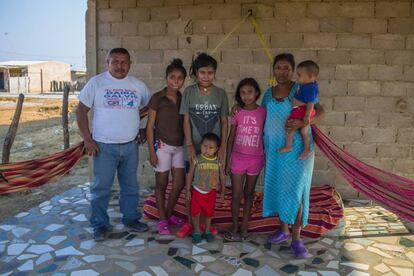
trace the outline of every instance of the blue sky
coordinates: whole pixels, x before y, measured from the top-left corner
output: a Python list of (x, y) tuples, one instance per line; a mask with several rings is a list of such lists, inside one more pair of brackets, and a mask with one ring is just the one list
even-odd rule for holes
[(13, 60), (58, 60), (71, 64), (74, 69), (84, 69), (85, 65), (85, 14), (87, 7), (87, 0), (0, 0), (0, 61)]

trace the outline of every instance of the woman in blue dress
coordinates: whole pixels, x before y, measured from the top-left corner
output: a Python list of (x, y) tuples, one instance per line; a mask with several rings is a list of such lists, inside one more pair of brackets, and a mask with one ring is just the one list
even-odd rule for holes
[[(306, 160), (299, 160), (298, 158), (303, 149), (303, 143), (299, 131), (295, 131), (292, 152), (281, 153), (277, 150), (285, 144), (285, 128), (294, 130), (300, 128), (304, 125), (302, 120), (287, 120), (292, 109), (291, 100), (299, 85), (292, 80), (295, 64), (293, 54), (280, 54), (275, 57), (273, 65), (273, 73), (277, 81), (277, 85), (268, 89), (264, 95), (262, 104), (267, 110), (264, 131), (264, 140), (266, 155), (266, 163), (264, 183), (263, 217), (279, 215), (281, 228), (269, 237), (269, 241), (277, 245), (289, 239), (289, 225), (292, 225), (292, 241), (291, 246), (297, 258), (307, 258), (309, 254), (300, 237), (301, 227), (307, 226), (309, 207), (309, 197), (314, 161), (314, 151)], [(311, 124), (318, 122), (324, 114), (323, 107), (319, 103), (315, 104), (316, 114)], [(314, 148), (312, 137), (310, 132), (312, 151)]]

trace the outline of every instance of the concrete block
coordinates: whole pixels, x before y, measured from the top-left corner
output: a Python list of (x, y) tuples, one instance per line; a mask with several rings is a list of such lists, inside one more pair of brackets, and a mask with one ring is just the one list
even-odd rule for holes
[(110, 0), (109, 4), (110, 6), (110, 8), (129, 8), (136, 7), (137, 5), (137, 0)]
[[(206, 36), (207, 40), (207, 44), (208, 48), (213, 49), (217, 47), (219, 43), (221, 43), (225, 37), (225, 35), (221, 34), (217, 34), (219, 35), (210, 35)], [(238, 48), (238, 36), (234, 35), (235, 36), (231, 36), (224, 41), (219, 48), (222, 49), (234, 49)]]
[(335, 184), (335, 172), (331, 171), (320, 170), (316, 170), (313, 172), (312, 179), (312, 186), (316, 186), (327, 185), (325, 184), (332, 185), (334, 182)]
[(312, 60), (316, 62), (318, 62), (317, 51), (315, 50), (310, 50), (304, 49), (306, 50), (295, 50), (287, 51), (294, 55), (296, 64), (298, 64), (303, 61), (308, 60)]
[(276, 33), (280, 33), (284, 34), (286, 31), (286, 19), (282, 18), (283, 19), (275, 18), (271, 18), (273, 19), (267, 18), (265, 19), (258, 19), (257, 21), (260, 26), (260, 27), (264, 34), (265, 33), (272, 33), (270, 34)]
[(396, 161), (395, 159), (394, 170), (401, 173), (411, 173), (411, 175), (414, 171), (414, 159), (405, 160), (397, 159)]
[(372, 48), (375, 49), (385, 49), (389, 50), (396, 49), (404, 49), (405, 39), (404, 35), (395, 34), (391, 34), (375, 35), (376, 34), (372, 35)]
[(296, 33), (300, 32), (307, 33), (315, 33), (319, 32), (319, 22), (317, 19), (303, 18), (289, 18), (291, 19), (287, 19), (286, 30), (287, 32), (292, 33)]
[[(137, 0), (138, 2), (139, 7), (152, 7), (163, 6), (164, 4), (164, 0)], [(123, 0), (119, 0), (121, 1)]]
[(345, 124), (345, 114), (346, 113), (342, 112), (331, 111), (326, 114), (321, 123), (325, 126), (344, 126)]
[(353, 19), (351, 18), (334, 18), (336, 17), (331, 18), (327, 17), (329, 18), (322, 18), (320, 21), (320, 31), (326, 33), (324, 32), (331, 33), (348, 33), (352, 32), (353, 28)]
[(198, 21), (194, 21), (193, 28), (193, 33), (196, 34), (219, 34), (223, 33), (223, 29), (222, 22), (221, 20), (196, 20)]
[(406, 42), (406, 49), (414, 50), (414, 35), (407, 35)]
[(146, 36), (153, 36), (162, 35), (166, 34), (166, 23), (164, 22), (140, 22), (138, 25), (138, 31), (139, 35)]
[(339, 142), (348, 142), (352, 141), (353, 142), (357, 142), (361, 141), (362, 137), (362, 135), (361, 128), (357, 127), (350, 127), (332, 126), (334, 127), (330, 127), (330, 135), (329, 135), (334, 141)]
[(354, 96), (373, 96), (380, 95), (381, 89), (381, 87), (380, 82), (376, 81), (349, 81), (348, 86), (348, 94)]
[(396, 130), (394, 129), (382, 128), (364, 128), (362, 129), (363, 135), (363, 141), (366, 143), (392, 143), (396, 142)]
[(381, 34), (387, 33), (387, 19), (373, 18), (356, 18), (354, 19), (353, 28), (353, 32), (356, 33), (361, 33), (372, 34), (376, 33)]
[(347, 81), (343, 80), (322, 80), (318, 81), (320, 93), (321, 96), (331, 97), (338, 96), (345, 96), (347, 93)]
[[(412, 115), (408, 114), (404, 114), (392, 112), (381, 112), (379, 117), (380, 121), (379, 126), (382, 127), (398, 127), (396, 128), (413, 127), (414, 125), (414, 121)], [(413, 144), (414, 142), (414, 136), (413, 138)]]
[(112, 23), (111, 26), (111, 35), (116, 36), (134, 36), (136, 35), (138, 30), (138, 26), (137, 23), (133, 22), (126, 22), (124, 23)]
[(241, 6), (238, 4), (219, 4), (215, 5), (212, 5), (211, 8), (212, 11), (211, 14), (212, 19), (239, 19), (241, 16)]
[(180, 58), (183, 62), (185, 64), (190, 64), (192, 63), (193, 51), (189, 49), (180, 49), (178, 50), (165, 50), (164, 53), (164, 63), (168, 64), (175, 58)]
[[(156, 78), (164, 78), (166, 77), (165, 72), (168, 65), (169, 64), (151, 64), (150, 67), (151, 77)], [(156, 92), (155, 90), (154, 92)]]
[[(252, 48), (254, 49), (259, 48), (263, 48), (258, 36), (255, 34), (239, 34), (239, 48)], [(266, 42), (267, 40), (268, 46), (270, 43), (270, 36), (268, 35), (264, 35)]]
[(368, 110), (373, 111), (375, 110), (383, 112), (393, 112), (397, 111), (397, 103), (398, 99), (393, 97), (385, 97), (379, 96), (381, 97), (371, 97), (367, 98), (367, 106)]
[(377, 154), (377, 148), (376, 144), (372, 144), (354, 143), (345, 144), (345, 150), (352, 154), (353, 155), (359, 158), (363, 157), (366, 158), (375, 158)]
[(268, 64), (241, 64), (240, 67), (240, 79), (249, 77), (258, 78), (264, 78), (264, 79), (268, 78), (272, 76), (272, 69), (270, 65)]
[(318, 53), (318, 59), (321, 64), (349, 64), (351, 59), (350, 52), (351, 51), (345, 50), (336, 49), (332, 50), (319, 50)]
[(333, 110), (333, 104), (334, 98), (332, 97), (325, 97), (321, 96), (320, 103), (326, 112), (329, 112)]
[(133, 75), (139, 78), (150, 78), (151, 76), (151, 66), (148, 64), (133, 63), (131, 64), (130, 73)]
[(180, 16), (179, 15), (178, 7), (174, 6), (164, 6), (162, 7), (152, 7), (150, 10), (151, 20), (154, 21), (164, 21), (176, 19)]
[(101, 1), (97, 1), (96, 5), (97, 9), (105, 9), (109, 8), (109, 0), (99, 0)]
[(407, 90), (410, 89), (410, 84), (397, 81), (399, 82), (382, 82), (381, 85), (381, 95), (386, 96), (403, 97), (407, 96)]
[(340, 14), (340, 3), (332, 2), (318, 2), (320, 3), (313, 2), (309, 2), (308, 5), (308, 9), (307, 11), (308, 17), (318, 17), (322, 18), (331, 17), (338, 17)]
[(101, 9), (97, 10), (97, 21), (101, 23), (102, 22), (121, 22), (122, 20), (122, 9)]
[(189, 35), (187, 36), (179, 36), (178, 39), (178, 48), (181, 49), (203, 49), (207, 48), (207, 36), (199, 35)]
[(413, 65), (414, 63), (414, 51), (406, 50), (393, 50), (391, 51), (386, 51), (385, 56), (386, 64), (391, 65)]
[(381, 1), (375, 3), (375, 16), (378, 17), (387, 17), (385, 18), (392, 17), (409, 17), (410, 15), (410, 1), (404, 1), (406, 2), (400, 1)]
[(403, 80), (406, 81), (408, 81), (413, 82), (414, 80), (414, 66), (408, 65), (404, 65), (403, 71), (404, 70), (403, 76)]
[(375, 8), (374, 3), (375, 2), (342, 2), (340, 9), (341, 16), (354, 18), (355, 17), (374, 17)]
[(138, 51), (135, 51), (132, 56), (133, 62), (135, 63), (154, 64), (159, 64), (163, 62), (163, 51), (161, 50), (142, 50)]
[(211, 19), (211, 6), (209, 5), (191, 5), (189, 6), (181, 6), (179, 12), (180, 10), (180, 15), (181, 19), (189, 19), (196, 20)]
[(303, 36), (304, 35), (300, 34), (274, 33), (276, 34), (271, 34), (270, 43), (271, 47), (274, 48), (299, 48), (303, 47)]
[(366, 111), (362, 112), (347, 112), (345, 118), (345, 126), (351, 126), (370, 127), (377, 127), (378, 125), (379, 120), (379, 116), (377, 112), (369, 112)]
[(230, 64), (225, 64), (223, 63), (218, 65), (216, 77), (219, 78), (233, 79), (237, 79), (240, 78), (240, 65)]
[[(121, 47), (121, 39), (117, 37), (111, 36), (100, 36), (98, 39), (98, 49), (110, 50), (110, 49), (118, 47)], [(105, 55), (106, 57), (106, 53), (105, 51)]]
[(252, 51), (250, 50), (234, 49), (236, 50), (223, 50), (222, 53), (222, 59), (224, 63), (233, 64), (248, 64), (253, 62), (253, 58)]
[(327, 34), (319, 33), (317, 34), (304, 34), (304, 47), (311, 48), (335, 48), (337, 43), (336, 36), (335, 34)]
[(280, 3), (275, 3), (275, 17), (277, 18), (286, 17), (284, 18), (301, 17), (306, 17), (307, 6), (305, 2), (298, 2), (294, 3), (290, 2), (278, 2)]
[(272, 5), (255, 4), (257, 3), (253, 4), (242, 4), (242, 9), (241, 13), (243, 16), (247, 14), (249, 10), (252, 10), (254, 16), (259, 19), (266, 18), (273, 18), (274, 16), (274, 6)]
[(192, 31), (192, 24), (190, 20), (183, 20), (179, 19), (177, 20), (171, 20), (167, 22), (167, 33), (170, 35), (183, 35), (188, 34), (186, 35), (191, 35)]
[(354, 64), (384, 64), (385, 62), (385, 56), (384, 51), (372, 50), (360, 50), (354, 49), (356, 50), (351, 50), (350, 54), (351, 56), (351, 63)]
[(318, 78), (320, 80), (331, 80), (335, 78), (336, 70), (336, 66), (333, 64), (326, 64), (321, 67), (320, 68)]
[(397, 140), (398, 144), (407, 144), (411, 145), (413, 144), (414, 130), (413, 128), (399, 128), (398, 131)]
[(393, 143), (391, 144), (383, 144), (379, 145), (377, 150), (378, 152), (378, 157), (384, 158), (401, 159), (408, 158), (410, 154), (410, 145), (400, 145), (397, 143)]
[(270, 50), (272, 61), (270, 60), (268, 55), (267, 55), (263, 49), (259, 49), (257, 50), (253, 50), (253, 63), (256, 64), (271, 64), (275, 55), (275, 51), (272, 49)]
[(178, 41), (176, 36), (154, 36), (150, 38), (150, 45), (151, 49), (177, 49)]
[(362, 65), (337, 65), (336, 67), (335, 78), (341, 80), (366, 80), (368, 77), (368, 66)]
[(372, 166), (388, 171), (393, 171), (394, 165), (394, 160), (390, 158), (362, 158), (361, 162), (362, 161)]
[(164, 5), (173, 6), (186, 5), (190, 5), (194, 4), (194, 1), (192, 0), (167, 0), (169, 1), (165, 1)]
[(149, 8), (145, 8), (141, 7), (139, 8), (123, 9), (123, 20), (127, 22), (133, 22), (148, 21), (150, 18), (150, 12)]
[(337, 40), (338, 46), (338, 48), (362, 49), (367, 48), (371, 48), (371, 37), (368, 35), (345, 34), (338, 34)]
[[(220, 21), (222, 25), (223, 33), (226, 34), (232, 31), (235, 26), (237, 26), (240, 20), (238, 19), (224, 19)], [(254, 32), (254, 28), (250, 21), (248, 20), (246, 20), (242, 25), (238, 27), (236, 31), (233, 33), (234, 35), (239, 34), (245, 34), (252, 33)]]
[(369, 79), (372, 80), (392, 81), (397, 80), (401, 80), (403, 71), (402, 70), (402, 66), (394, 65), (395, 66), (379, 65), (370, 65), (369, 68)]
[(99, 23), (97, 27), (98, 27), (98, 36), (108, 36), (110, 35), (111, 25), (110, 23)]
[(414, 19), (412, 18), (391, 18), (390, 20), (389, 18), (389, 23), (388, 32), (398, 34), (412, 34), (414, 27)]
[(128, 37), (130, 36), (126, 37), (123, 37), (122, 42), (122, 46), (127, 49), (130, 50), (145, 50), (149, 49), (149, 39), (148, 37), (138, 36), (134, 36)]
[(333, 110), (338, 111), (363, 111), (365, 108), (365, 97), (345, 96), (338, 96), (334, 98), (334, 106)]

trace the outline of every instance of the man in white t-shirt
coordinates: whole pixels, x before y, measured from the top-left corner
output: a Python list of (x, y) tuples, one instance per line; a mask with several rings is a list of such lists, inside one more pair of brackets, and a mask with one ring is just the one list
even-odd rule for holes
[[(139, 108), (148, 104), (150, 97), (150, 91), (143, 82), (128, 74), (131, 64), (129, 52), (123, 48), (114, 48), (109, 53), (107, 59), (107, 71), (90, 79), (79, 95), (79, 104), (76, 112), (78, 125), (84, 139), (84, 146), (87, 153), (93, 155), (94, 175), (94, 183), (91, 190), (92, 195), (91, 202), (92, 209), (90, 221), (94, 231), (94, 240), (103, 242), (106, 233), (112, 229), (107, 212), (114, 178), (116, 172), (120, 186), (120, 196), (119, 201), (123, 224), (134, 231), (143, 232), (148, 230), (148, 226), (140, 222), (141, 214), (138, 210), (139, 190), (137, 179), (138, 153), (137, 137), (145, 139), (143, 135), (137, 135), (145, 132), (139, 129), (140, 122), (139, 113)], [(87, 112), (93, 109), (92, 122), (92, 133), (90, 132)]]

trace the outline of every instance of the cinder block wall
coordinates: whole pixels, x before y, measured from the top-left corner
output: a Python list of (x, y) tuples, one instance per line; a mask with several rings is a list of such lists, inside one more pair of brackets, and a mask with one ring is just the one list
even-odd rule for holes
[[(313, 59), (320, 64), (320, 100), (328, 113), (321, 127), (331, 137), (349, 152), (372, 165), (410, 177), (414, 179), (414, 33), (414, 4), (410, 1), (331, 1), (210, 0), (88, 0), (96, 5), (96, 34), (87, 33), (87, 37), (96, 37), (97, 44), (96, 51), (98, 72), (105, 70), (105, 54), (113, 47), (123, 46), (131, 51), (133, 62), (131, 73), (145, 81), (154, 92), (163, 87), (166, 64), (174, 57), (182, 58), (188, 69), (194, 55), (201, 51), (211, 51), (238, 22), (248, 10), (252, 10), (263, 30), (271, 48), (272, 55), (283, 52), (294, 53), (297, 63), (306, 59)], [(242, 77), (253, 76), (258, 80), (263, 90), (267, 89), (267, 82), (271, 67), (251, 23), (246, 21), (222, 46), (213, 56), (219, 61), (216, 84), (226, 89), (231, 103), (233, 100), (235, 87)], [(315, 167), (313, 184), (334, 184), (345, 198), (357, 197), (357, 193), (344, 182), (331, 163), (318, 152)], [(141, 181), (153, 182), (153, 173), (147, 162), (141, 162)], [(146, 150), (142, 148), (141, 161), (146, 160)]]

